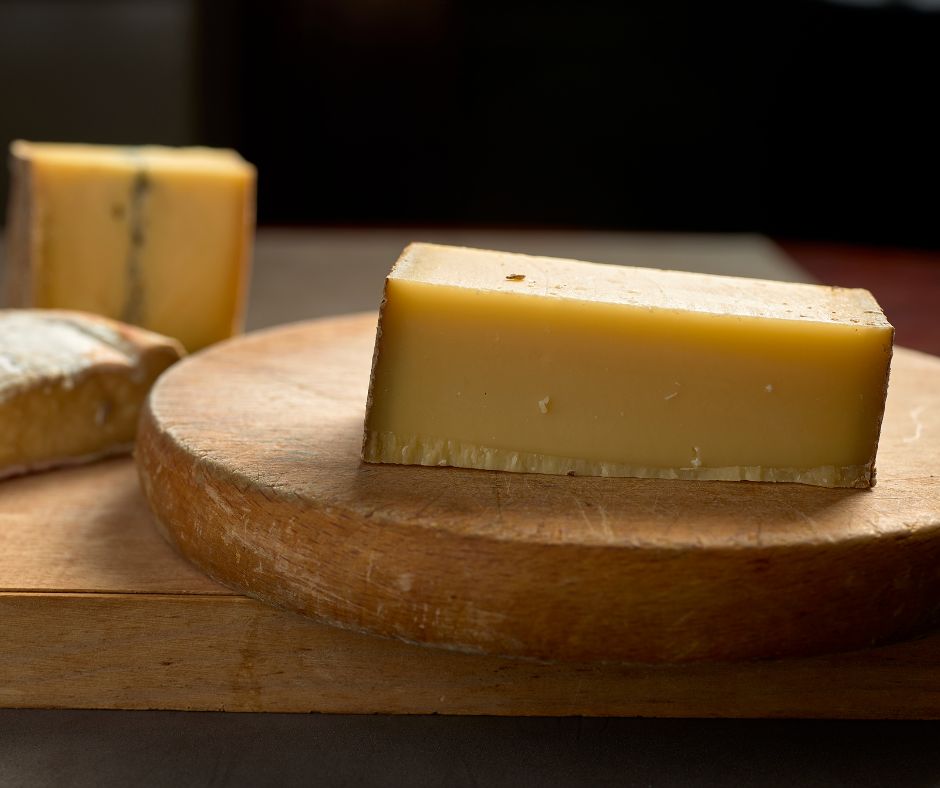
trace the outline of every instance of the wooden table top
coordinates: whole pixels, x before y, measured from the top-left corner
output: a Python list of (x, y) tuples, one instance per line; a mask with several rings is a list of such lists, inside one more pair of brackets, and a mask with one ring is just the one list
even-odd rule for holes
[[(395, 775), (414, 777), (423, 753), (438, 752), (425, 781), (466, 782), (467, 761), (497, 781), (582, 782), (631, 779), (658, 784), (720, 775), (735, 782), (764, 785), (768, 774), (795, 783), (820, 774), (831, 781), (869, 784), (925, 782), (937, 775), (936, 724), (779, 721), (604, 719), (505, 719), (481, 717), (408, 717), (200, 713), (0, 710), (0, 784), (27, 784), (66, 774), (84, 784), (124, 784), (143, 775), (168, 784), (190, 781), (254, 782), (277, 775), (355, 775), (395, 782)], [(875, 294), (898, 330), (898, 344), (940, 355), (940, 326), (932, 313), (940, 288), (940, 253), (785, 242), (778, 245), (758, 236), (653, 236), (622, 233), (408, 230), (263, 229), (259, 232), (249, 329), (309, 318), (375, 308), (385, 271), (408, 240), (429, 240), (611, 262), (682, 268), (694, 260), (697, 270), (865, 287)], [(661, 685), (648, 685), (646, 697), (652, 708), (677, 679), (670, 674)], [(742, 677), (736, 668), (714, 691), (741, 695)], [(214, 585), (193, 569), (187, 577), (213, 591)], [(928, 641), (913, 641), (911, 654), (915, 662)], [(62, 560), (63, 574), (83, 569)], [(281, 656), (270, 664), (272, 674), (282, 671)], [(757, 664), (751, 680), (762, 681), (763, 665)], [(919, 661), (927, 671), (933, 663), (931, 652)], [(858, 685), (868, 692), (872, 684), (866, 676)], [(141, 530), (141, 538), (156, 539), (156, 535)], [(112, 680), (119, 685), (125, 678), (114, 672)], [(133, 566), (122, 571), (140, 576)]]

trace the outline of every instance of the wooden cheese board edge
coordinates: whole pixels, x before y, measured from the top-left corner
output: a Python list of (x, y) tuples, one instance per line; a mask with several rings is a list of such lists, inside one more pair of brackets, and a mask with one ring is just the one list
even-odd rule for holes
[[(137, 459), (144, 490), (164, 534), (174, 547), (216, 581), (269, 603), (304, 613), (321, 622), (438, 647), (500, 655), (577, 661), (638, 660), (668, 662), (795, 657), (856, 649), (912, 637), (935, 626), (939, 617), (936, 562), (940, 521), (920, 522), (918, 528), (873, 526), (864, 534), (832, 539), (812, 533), (811, 545), (742, 540), (733, 522), (735, 541), (705, 550), (678, 550), (665, 543), (643, 550), (619, 544), (601, 551), (594, 543), (513, 541), (500, 535), (429, 527), (412, 516), (399, 520), (313, 496), (297, 509), (298, 490), (274, 488), (241, 465), (228, 465), (191, 437), (218, 439), (216, 423), (189, 417), (189, 396), (175, 398), (184, 405), (182, 418), (162, 389), (195, 382), (200, 393), (232, 369), (240, 369), (257, 356), (278, 360), (278, 348), (329, 344), (332, 351), (345, 351), (350, 338), (371, 340), (375, 314), (365, 313), (294, 324), (242, 337), (187, 360), (161, 381), (142, 414)], [(456, 599), (459, 611), (427, 621), (432, 604), (413, 590), (420, 585), (432, 587), (435, 599)], [(514, 568), (525, 563), (524, 547), (538, 545), (541, 573), (522, 585)], [(377, 564), (379, 571), (402, 582), (369, 583), (373, 563), (364, 559), (371, 551), (396, 571)], [(827, 573), (820, 557), (851, 569), (849, 580)], [(346, 440), (339, 449), (324, 442), (318, 452), (342, 451), (344, 462), (354, 459)], [(237, 443), (233, 455), (243, 464), (255, 447)], [(493, 475), (476, 475), (481, 494), (489, 494)], [(458, 624), (478, 613), (486, 622), (459, 630)], [(290, 527), (245, 528), (251, 519)], [(274, 557), (295, 555), (288, 573)], [(625, 585), (623, 559), (630, 552), (630, 585)], [(664, 566), (683, 582), (664, 583)], [(543, 577), (565, 577), (565, 584), (546, 584)], [(440, 555), (458, 556), (442, 571)], [(490, 579), (514, 578), (504, 589)], [(396, 465), (396, 477), (413, 471)], [(434, 552), (425, 549), (429, 536), (434, 538)], [(323, 579), (332, 576), (341, 582), (334, 587)], [(742, 599), (763, 602), (742, 608)], [(856, 581), (874, 576), (875, 584)], [(940, 372), (935, 358), (930, 371)]]

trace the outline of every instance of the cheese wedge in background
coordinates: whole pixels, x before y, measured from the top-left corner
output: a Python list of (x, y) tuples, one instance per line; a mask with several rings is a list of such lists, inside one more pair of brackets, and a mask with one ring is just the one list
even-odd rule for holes
[(155, 379), (185, 352), (178, 341), (94, 315), (56, 310), (0, 310), (0, 478), (29, 471), (86, 461), (131, 450), (135, 436), (140, 408)]
[(254, 228), (255, 169), (233, 151), (202, 148), (120, 147), (16, 141), (11, 146), (11, 187), (8, 228), (8, 301), (10, 306), (74, 309), (96, 313), (175, 337), (192, 351), (229, 337), (241, 328), (246, 297)]
[(689, 479), (794, 482), (832, 487), (868, 487), (875, 482), (874, 464), (886, 394), (894, 331), (868, 291), (606, 265), (415, 243), (404, 251), (388, 278), (378, 328), (362, 456), (368, 462), (438, 465), (537, 473)]

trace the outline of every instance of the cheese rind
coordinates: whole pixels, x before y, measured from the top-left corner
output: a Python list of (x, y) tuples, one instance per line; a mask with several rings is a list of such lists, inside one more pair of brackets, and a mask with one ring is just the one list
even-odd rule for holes
[(254, 222), (254, 168), (232, 151), (203, 148), (119, 147), (15, 141), (11, 147), (11, 192), (9, 226), (8, 300), (12, 306), (74, 309), (97, 313), (177, 338), (192, 351), (230, 336), (241, 328), (246, 297)]
[(133, 444), (140, 408), (157, 376), (182, 356), (183, 349), (175, 340), (93, 315), (56, 310), (0, 310), (0, 477), (90, 460), (130, 450)]
[(363, 460), (580, 475), (796, 482), (826, 486), (870, 486), (872, 482), (894, 331), (867, 291), (610, 266), (415, 243), (405, 251), (388, 278), (377, 339), (363, 449)]
[(733, 481), (791, 482), (811, 485), (849, 487), (860, 486), (857, 481), (873, 479), (869, 465), (835, 466), (821, 466), (812, 468), (743, 466), (703, 467), (692, 466), (673, 468), (633, 465), (621, 463), (519, 451), (477, 445), (449, 439), (429, 438), (414, 435), (400, 436), (390, 432), (368, 432), (362, 458), (370, 462), (462, 467), (490, 470), (561, 475)]

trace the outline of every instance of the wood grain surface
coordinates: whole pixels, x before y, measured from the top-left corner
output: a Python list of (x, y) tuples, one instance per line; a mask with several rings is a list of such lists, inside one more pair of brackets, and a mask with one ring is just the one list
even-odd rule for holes
[(586, 662), (721, 660), (805, 655), (857, 648), (909, 636), (934, 624), (940, 611), (940, 508), (936, 480), (940, 448), (940, 359), (900, 349), (895, 358), (878, 464), (880, 481), (873, 491), (837, 490), (791, 485), (554, 477), (435, 468), (363, 465), (357, 459), (376, 317), (370, 314), (298, 324), (231, 341), (182, 362), (159, 381), (143, 419), (137, 457), (145, 493), (170, 540), (195, 563), (231, 587), (328, 624), (461, 651)]
[(940, 634), (882, 648), (799, 660), (644, 665), (543, 663), (466, 654), (421, 647), (329, 627), (240, 596), (0, 593), (0, 615), (5, 633), (0, 640), (0, 707), (159, 709), (350, 713), (637, 716), (662, 717), (940, 718)]
[(149, 593), (231, 595), (229, 590), (214, 582), (171, 550), (152, 525), (152, 515), (140, 492), (135, 466), (129, 458), (121, 458), (8, 480), (0, 484), (0, 593), (26, 592), (128, 594)]
[(473, 655), (422, 647), (330, 627), (234, 593), (206, 578), (159, 536), (140, 490), (134, 463), (126, 458), (5, 481), (0, 488), (0, 706), (19, 708), (185, 709), (283, 712), (612, 715), (678, 717), (940, 718), (940, 631), (911, 641), (853, 652), (799, 659), (645, 665), (547, 663)]

